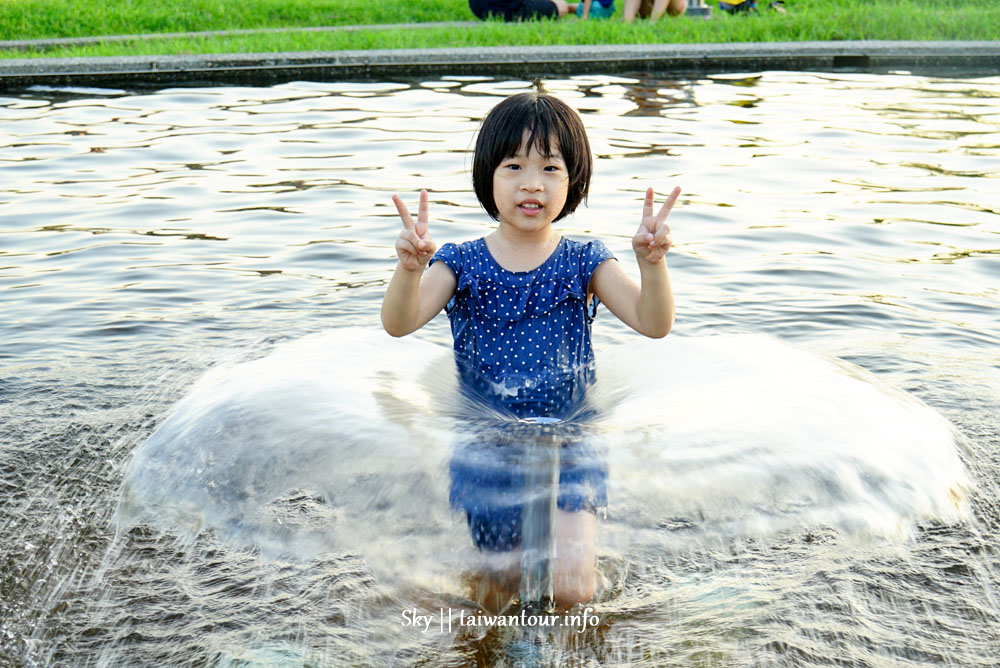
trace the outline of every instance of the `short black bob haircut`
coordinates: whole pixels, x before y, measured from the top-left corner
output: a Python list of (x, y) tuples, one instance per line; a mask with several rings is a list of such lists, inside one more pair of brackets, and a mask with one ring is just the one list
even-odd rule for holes
[(584, 127), (577, 113), (564, 102), (548, 94), (537, 92), (526, 92), (506, 98), (492, 109), (482, 122), (475, 146), (472, 171), (474, 192), (485, 211), (495, 220), (499, 220), (499, 209), (494, 199), (493, 180), (495, 171), (502, 161), (516, 155), (521, 146), (525, 130), (529, 133), (527, 145), (534, 148), (541, 156), (550, 157), (555, 149), (559, 151), (567, 168), (569, 185), (565, 205), (554, 220), (558, 221), (575, 210), (581, 201), (585, 201), (588, 193), (593, 167), (590, 147)]

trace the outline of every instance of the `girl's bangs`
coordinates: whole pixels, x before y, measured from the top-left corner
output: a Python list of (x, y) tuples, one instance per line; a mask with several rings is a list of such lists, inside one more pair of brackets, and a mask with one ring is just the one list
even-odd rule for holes
[[(510, 125), (511, 131), (507, 134), (503, 153), (505, 158), (514, 156), (523, 146), (527, 149), (532, 147), (539, 155), (550, 158), (556, 150), (562, 151), (563, 137), (559, 136), (566, 133), (558, 131), (565, 124), (560, 122), (558, 111), (550, 106), (535, 100), (535, 104), (525, 105)], [(527, 143), (524, 142), (524, 131), (528, 132)]]
[[(533, 147), (538, 154), (547, 158), (551, 157), (553, 153), (553, 144), (560, 146), (559, 136), (553, 137), (553, 126), (558, 127), (558, 124), (552, 122), (547, 113), (536, 113), (533, 118), (528, 119), (529, 123), (525, 126), (529, 129), (529, 134), (527, 142), (527, 147)], [(551, 112), (551, 109), (544, 109), (543, 111)]]

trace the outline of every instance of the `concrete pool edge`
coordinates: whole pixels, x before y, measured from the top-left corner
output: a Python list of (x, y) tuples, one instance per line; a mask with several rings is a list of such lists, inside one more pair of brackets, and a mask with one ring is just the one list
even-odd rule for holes
[(297, 80), (330, 81), (450, 76), (535, 76), (634, 73), (663, 74), (700, 74), (778, 70), (827, 71), (848, 69), (881, 70), (952, 70), (1000, 72), (1000, 41), (946, 42), (894, 41), (818, 42), (510, 47), (198, 55), (12, 59), (0, 61), (0, 90), (22, 89), (32, 86), (120, 86), (216, 84), (269, 85)]

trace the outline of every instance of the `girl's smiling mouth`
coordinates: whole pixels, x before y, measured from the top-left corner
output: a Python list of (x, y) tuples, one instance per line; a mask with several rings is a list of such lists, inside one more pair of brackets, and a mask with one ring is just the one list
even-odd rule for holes
[(525, 200), (518, 204), (519, 210), (526, 215), (533, 216), (538, 214), (542, 210), (543, 206), (541, 203), (536, 200), (532, 199), (530, 200)]

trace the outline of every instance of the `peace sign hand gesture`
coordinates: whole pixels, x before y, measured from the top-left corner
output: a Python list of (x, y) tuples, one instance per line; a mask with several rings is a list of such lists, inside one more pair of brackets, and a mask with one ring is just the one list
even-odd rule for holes
[(393, 195), (393, 200), (403, 224), (404, 229), (400, 233), (395, 244), (395, 248), (401, 264), (404, 269), (411, 271), (423, 269), (432, 257), (436, 249), (436, 245), (430, 235), (428, 228), (428, 194), (426, 190), (421, 190), (416, 223), (412, 218), (406, 206), (398, 195)]
[(672, 245), (669, 226), (665, 222), (681, 192), (680, 187), (675, 187), (656, 215), (653, 214), (654, 198), (654, 192), (652, 188), (647, 188), (643, 208), (643, 217), (640, 225), (632, 241), (633, 248), (638, 259), (653, 264), (659, 263), (664, 257)]

